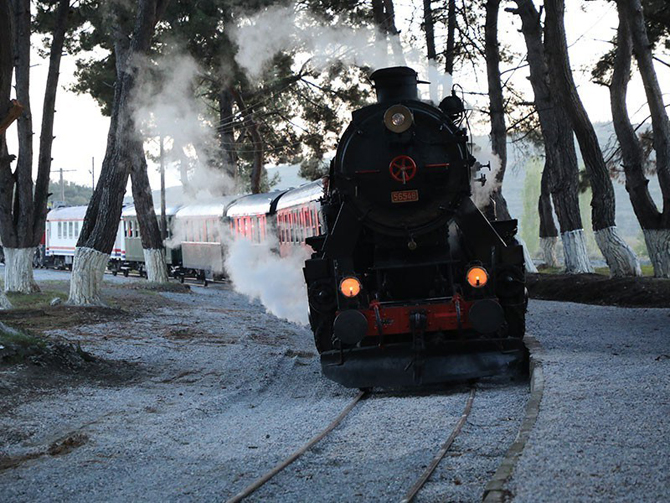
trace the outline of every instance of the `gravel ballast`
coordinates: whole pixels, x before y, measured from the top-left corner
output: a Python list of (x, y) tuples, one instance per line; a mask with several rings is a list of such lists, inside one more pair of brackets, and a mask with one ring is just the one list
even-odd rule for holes
[(545, 384), (539, 416), (508, 487), (516, 502), (559, 501), (667, 501), (670, 497), (670, 347), (670, 309), (638, 309), (591, 306), (567, 303), (531, 301), (528, 329), (544, 347), (541, 355)]

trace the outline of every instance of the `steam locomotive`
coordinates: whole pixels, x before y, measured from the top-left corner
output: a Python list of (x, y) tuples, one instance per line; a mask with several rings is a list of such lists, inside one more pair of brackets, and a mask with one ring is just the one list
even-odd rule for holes
[(436, 106), (418, 100), (416, 71), (406, 67), (381, 68), (372, 75), (378, 103), (356, 110), (339, 143), (321, 205), (325, 233), (305, 239), (315, 252), (303, 268), (308, 291), (310, 321), (325, 376), (348, 387), (412, 386), (498, 374), (520, 367), (525, 357), (523, 342), (527, 298), (522, 247), (516, 241), (517, 220), (489, 221), (470, 200), (476, 161), (469, 150), (467, 130), (459, 126), (465, 113), (462, 101), (453, 93)]

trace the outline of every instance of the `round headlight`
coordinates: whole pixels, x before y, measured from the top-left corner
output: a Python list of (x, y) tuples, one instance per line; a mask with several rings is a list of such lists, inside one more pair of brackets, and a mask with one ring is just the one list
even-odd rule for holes
[(352, 298), (356, 296), (360, 293), (361, 289), (361, 283), (357, 278), (353, 277), (345, 277), (340, 283), (340, 290), (342, 294), (346, 297)]
[(470, 268), (467, 273), (466, 278), (469, 284), (474, 288), (479, 288), (483, 287), (487, 284), (488, 280), (488, 274), (484, 268), (479, 266), (475, 266)]
[(406, 106), (400, 105), (394, 105), (387, 110), (384, 115), (384, 125), (391, 131), (397, 133), (401, 133), (409, 129), (413, 122), (413, 116), (410, 110)]
[(391, 120), (392, 124), (395, 126), (400, 126), (406, 121), (405, 116), (401, 113), (396, 113), (392, 115)]

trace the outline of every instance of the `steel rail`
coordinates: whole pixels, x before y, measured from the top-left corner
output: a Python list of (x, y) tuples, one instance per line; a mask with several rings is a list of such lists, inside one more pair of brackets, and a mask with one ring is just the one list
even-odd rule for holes
[(464, 411), (449, 437), (442, 446), (422, 475), (407, 493), (401, 501), (401, 503), (408, 503), (412, 501), (428, 480), (448, 451), (456, 438), (459, 434), (471, 411), (476, 389), (473, 387), (470, 391)]
[(367, 396), (368, 391), (361, 391), (347, 406), (322, 432), (315, 436), (302, 447), (296, 451), (283, 461), (279, 463), (267, 473), (253, 482), (240, 492), (225, 502), (228, 503), (237, 503), (250, 495), (292, 463), (339, 425), (342, 421), (360, 400)]

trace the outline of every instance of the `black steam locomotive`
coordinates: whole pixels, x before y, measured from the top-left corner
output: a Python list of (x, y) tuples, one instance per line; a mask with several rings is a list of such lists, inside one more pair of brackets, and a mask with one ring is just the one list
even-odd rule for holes
[(342, 136), (331, 167), (322, 207), (326, 233), (306, 239), (315, 252), (303, 268), (308, 290), (311, 323), (325, 376), (348, 387), (419, 385), (502, 373), (524, 361), (523, 341), (527, 300), (522, 247), (515, 241), (516, 221), (488, 221), (470, 199), (475, 160), (469, 150), (466, 130), (457, 125), (464, 112), (462, 101), (452, 94), (436, 107), (418, 100), (416, 71), (406, 67), (380, 69), (371, 75), (379, 102), (354, 112), (351, 123)]

